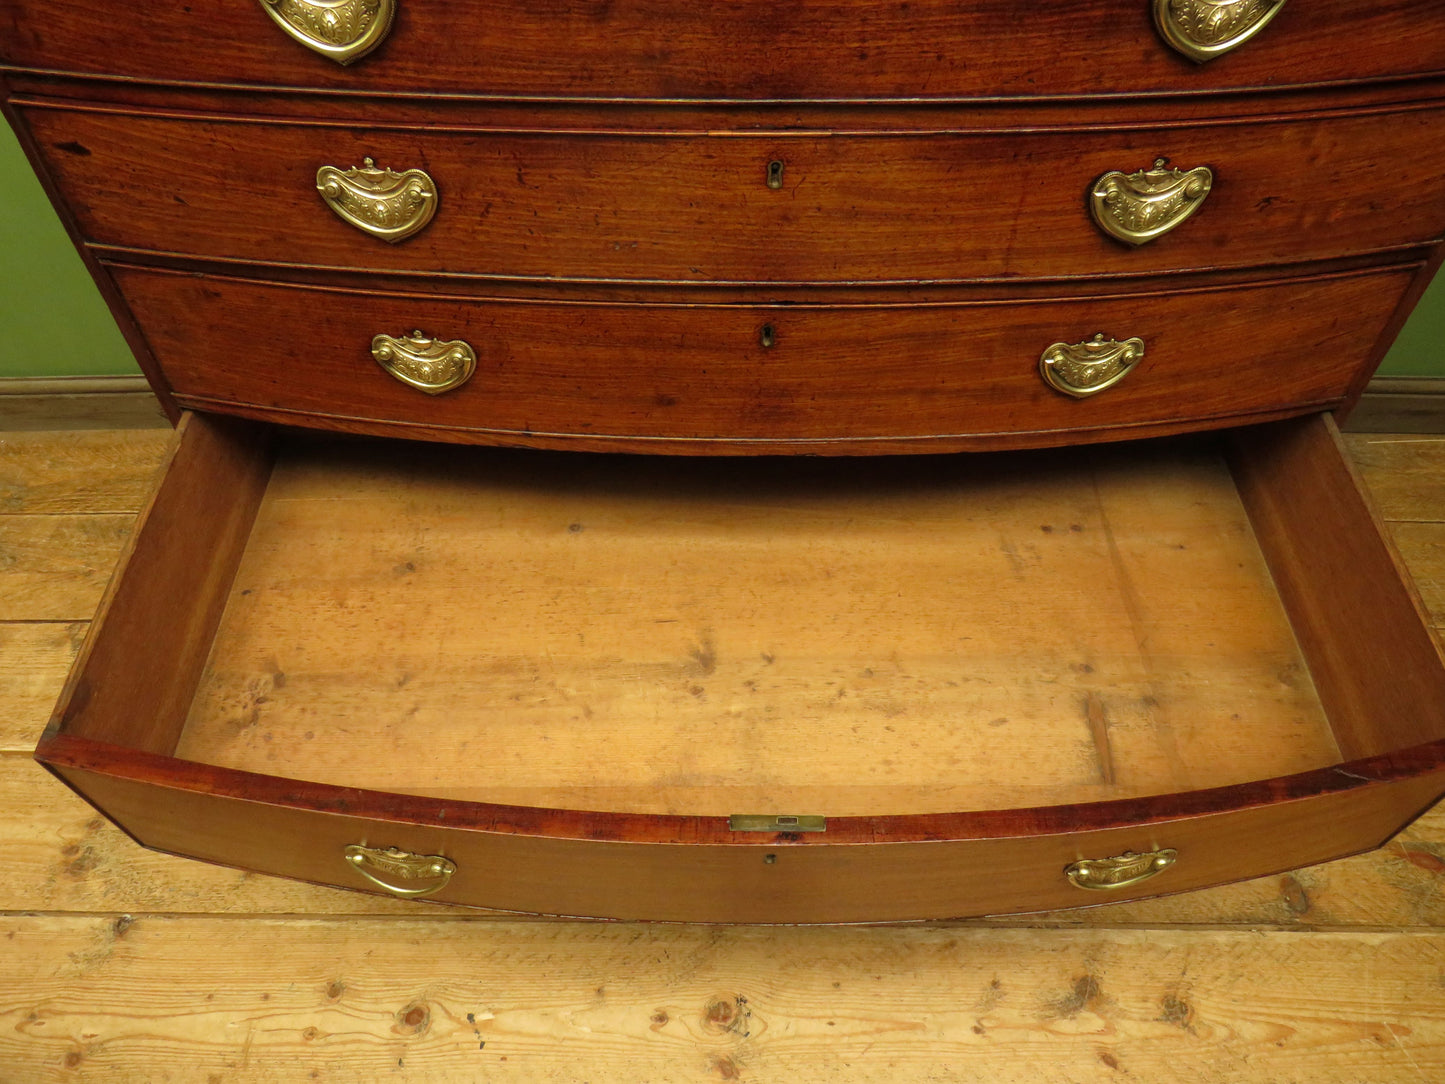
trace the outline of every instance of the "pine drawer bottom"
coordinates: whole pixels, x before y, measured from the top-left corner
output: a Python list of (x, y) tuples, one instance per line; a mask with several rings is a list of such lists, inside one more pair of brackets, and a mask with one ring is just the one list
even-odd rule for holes
[(1440, 656), (1324, 415), (1185, 440), (1036, 453), (875, 461), (647, 459), (416, 445), (286, 434), (239, 420), (190, 414), (36, 756), (145, 846), (309, 881), (525, 912), (708, 922), (887, 921), (1059, 908), (1188, 890), (1338, 857), (1379, 844), (1445, 790), (1445, 675)]

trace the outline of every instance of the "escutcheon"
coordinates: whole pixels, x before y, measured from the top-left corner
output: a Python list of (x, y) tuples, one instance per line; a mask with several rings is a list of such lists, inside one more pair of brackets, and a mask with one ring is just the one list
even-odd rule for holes
[(447, 884), (457, 868), (454, 862), (442, 856), (413, 854), (394, 848), (373, 848), (358, 843), (344, 847), (344, 860), (370, 882), (395, 895), (410, 898), (424, 896), (438, 891)]
[(437, 188), (430, 176), (420, 169), (411, 169), (402, 173), (376, 167), (372, 158), (366, 157), (361, 168), (341, 169), (330, 165), (319, 168), (316, 178), (316, 189), (328, 207), (344, 221), (365, 233), (391, 243), (397, 243), (418, 233), (431, 221), (439, 205)]
[(1170, 847), (1143, 853), (1126, 852), (1118, 856), (1100, 859), (1083, 859), (1065, 867), (1064, 872), (1070, 882), (1078, 888), (1096, 891), (1106, 891), (1124, 888), (1152, 878), (1175, 863), (1178, 852)]
[(1159, 33), (1172, 48), (1194, 61), (1202, 63), (1239, 47), (1265, 28), (1284, 5), (1287, 0), (1153, 0), (1154, 19)]
[(429, 394), (440, 394), (461, 386), (472, 376), (476, 365), (475, 351), (467, 342), (460, 340), (444, 341), (433, 338), (416, 329), (410, 335), (398, 338), (383, 334), (376, 335), (372, 341), (371, 352), (373, 357), (387, 372), (400, 381)]
[(1040, 357), (1040, 372), (1045, 382), (1057, 391), (1074, 398), (1084, 398), (1101, 392), (1122, 380), (1144, 356), (1145, 344), (1140, 338), (1130, 338), (1121, 342), (1097, 333), (1092, 339), (1076, 344), (1055, 343), (1046, 349)]
[(342, 65), (350, 64), (376, 49), (389, 33), (395, 14), (397, 0), (259, 0), (263, 9), (287, 35), (314, 51)]
[(1153, 168), (1128, 174), (1114, 170), (1101, 176), (1091, 188), (1089, 205), (1091, 214), (1097, 226), (1109, 236), (1133, 246), (1143, 245), (1177, 228), (1200, 208), (1212, 189), (1213, 173), (1208, 167), (1200, 166), (1186, 171), (1168, 168), (1167, 158), (1155, 160)]

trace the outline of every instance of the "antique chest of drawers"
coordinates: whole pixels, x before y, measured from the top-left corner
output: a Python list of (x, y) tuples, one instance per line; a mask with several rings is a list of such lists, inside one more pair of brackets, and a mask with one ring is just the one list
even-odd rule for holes
[(175, 446), (36, 755), (145, 846), (343, 887), (537, 913), (723, 922), (885, 921), (1054, 908), (1186, 890), (1320, 861), (1377, 845), (1445, 791), (1445, 667), (1334, 431), (1440, 262), (1445, 231), (1445, 11), (1436, 0), (979, 0), (521, 4), (505, 0), (197, 0), (184, 7), (0, 0), (5, 109), (162, 400), (179, 422)]

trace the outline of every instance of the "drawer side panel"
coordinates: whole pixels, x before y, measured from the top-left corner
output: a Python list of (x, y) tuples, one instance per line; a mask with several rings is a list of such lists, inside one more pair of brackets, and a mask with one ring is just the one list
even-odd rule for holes
[(170, 753), (180, 733), (270, 471), (264, 429), (231, 419), (184, 415), (172, 454), (162, 468), (156, 488), (141, 515), (61, 695), (47, 733), (81, 737), (101, 735), (155, 753)]
[(1370, 756), (1407, 744), (1445, 739), (1445, 662), (1406, 570), (1389, 541), (1345, 454), (1333, 422), (1323, 416), (1283, 425), (1242, 430), (1232, 435), (1233, 465), (1243, 499), (1346, 759)]

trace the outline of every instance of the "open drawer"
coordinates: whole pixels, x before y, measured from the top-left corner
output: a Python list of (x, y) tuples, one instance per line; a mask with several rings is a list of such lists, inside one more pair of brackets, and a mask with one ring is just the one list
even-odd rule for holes
[(1445, 667), (1325, 415), (1189, 439), (1031, 453), (852, 460), (683, 460), (434, 446), (284, 433), (235, 419), (189, 415), (36, 756), (145, 846), (309, 881), (527, 912), (710, 922), (820, 922), (917, 919), (1068, 907), (1187, 890), (1326, 860), (1378, 845), (1445, 791)]

